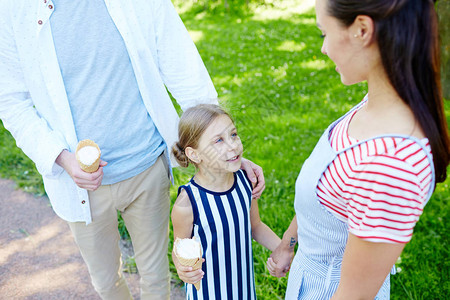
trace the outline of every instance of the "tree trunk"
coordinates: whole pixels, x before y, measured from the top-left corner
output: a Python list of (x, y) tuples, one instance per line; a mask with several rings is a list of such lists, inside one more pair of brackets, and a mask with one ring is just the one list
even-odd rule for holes
[(439, 31), (441, 46), (441, 73), (443, 94), (444, 98), (450, 100), (450, 1), (444, 0), (439, 0), (436, 5), (437, 12), (439, 19)]

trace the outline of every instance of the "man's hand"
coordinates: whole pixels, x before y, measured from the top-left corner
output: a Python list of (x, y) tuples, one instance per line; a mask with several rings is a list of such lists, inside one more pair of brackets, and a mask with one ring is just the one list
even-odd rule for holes
[(91, 191), (95, 191), (101, 184), (103, 176), (103, 167), (107, 165), (107, 162), (100, 160), (100, 164), (99, 168), (96, 172), (92, 173), (88, 173), (83, 171), (80, 167), (74, 153), (72, 153), (64, 149), (57, 158), (56, 163), (62, 167), (71, 177), (77, 185), (79, 187)]
[[(193, 270), (191, 266), (183, 266), (179, 261), (176, 256), (174, 252), (172, 252), (172, 258), (175, 266), (177, 270), (178, 275), (181, 280), (186, 283), (194, 284), (203, 279), (204, 273), (201, 268), (196, 270)], [(202, 259), (203, 263), (205, 260), (203, 257)]]
[(256, 199), (258, 199), (261, 195), (265, 188), (265, 181), (262, 168), (254, 163), (246, 159), (242, 158), (241, 167), (241, 169), (245, 170), (249, 178), (253, 185), (252, 197)]

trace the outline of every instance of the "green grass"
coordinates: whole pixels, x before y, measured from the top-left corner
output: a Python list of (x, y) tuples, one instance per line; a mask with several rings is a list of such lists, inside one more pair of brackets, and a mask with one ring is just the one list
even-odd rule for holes
[(11, 136), (9, 132), (5, 130), (1, 121), (0, 122), (0, 176), (6, 178), (12, 179), (16, 182), (17, 186), (28, 192), (38, 195), (44, 195), (45, 193), (42, 182), (42, 178), (37, 171), (33, 162), (27, 157), (23, 153), (16, 145), (14, 140)]
[[(366, 84), (359, 84), (349, 87), (342, 85), (332, 63), (320, 52), (321, 42), (320, 33), (315, 24), (313, 9), (301, 14), (290, 14), (285, 11), (280, 12), (267, 7), (252, 15), (237, 17), (224, 14), (209, 14), (188, 8), (180, 9), (182, 19), (189, 30), (210, 73), (223, 104), (233, 115), (245, 148), (245, 156), (264, 168), (267, 188), (259, 201), (261, 219), (281, 236), (293, 217), (294, 186), (299, 170), (327, 125), (344, 113), (362, 99), (367, 90)], [(392, 277), (392, 299), (444, 299), (450, 294), (449, 271), (449, 222), (450, 178), (444, 183), (439, 185), (416, 227), (412, 241), (407, 245), (397, 266), (401, 268), (401, 272)], [(32, 192), (43, 193), (41, 182), (31, 162), (16, 148), (12, 139), (6, 131), (0, 128), (0, 173), (3, 177), (12, 178), (23, 188)], [(254, 253), (257, 293), (258, 299), (283, 299), (287, 280), (272, 278), (265, 269), (265, 262), (270, 253), (254, 242)], [(176, 196), (176, 187), (187, 182), (193, 173), (192, 168), (188, 170), (175, 169), (175, 185), (171, 190), (172, 202)], [(446, 114), (450, 122), (450, 104), (446, 100)], [(292, 3), (300, 1), (288, 0)]]

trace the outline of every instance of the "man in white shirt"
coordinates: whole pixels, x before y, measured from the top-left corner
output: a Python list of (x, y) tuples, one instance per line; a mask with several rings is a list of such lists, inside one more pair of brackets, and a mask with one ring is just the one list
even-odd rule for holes
[[(0, 113), (0, 118), (14, 137), (18, 146), (32, 159), (43, 176), (45, 189), (55, 212), (69, 224), (91, 275), (94, 287), (103, 299), (132, 299), (121, 273), (120, 251), (118, 247), (117, 210), (121, 211), (134, 246), (137, 265), (141, 278), (141, 299), (169, 299), (168, 243), (169, 191), (171, 166), (167, 149), (177, 138), (178, 117), (166, 89), (170, 91), (183, 110), (198, 103), (217, 103), (217, 95), (203, 62), (170, 0), (103, 0), (81, 1), (59, 0), (0, 0)], [(92, 174), (83, 172), (76, 161), (74, 151), (78, 142), (86, 138), (96, 141), (102, 150), (102, 159), (99, 170)], [(261, 169), (247, 160), (242, 165), (252, 179), (258, 177), (258, 186), (253, 193), (258, 197), (265, 187)]]

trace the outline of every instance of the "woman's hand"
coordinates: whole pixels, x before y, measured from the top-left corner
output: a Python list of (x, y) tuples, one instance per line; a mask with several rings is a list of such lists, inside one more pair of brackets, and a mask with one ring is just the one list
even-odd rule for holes
[(103, 176), (103, 167), (108, 164), (104, 161), (100, 161), (99, 169), (93, 173), (88, 173), (82, 170), (79, 165), (77, 160), (75, 154), (70, 152), (64, 149), (57, 158), (56, 163), (62, 167), (71, 177), (78, 187), (91, 191), (95, 191), (101, 184)]
[(263, 171), (261, 167), (250, 161), (244, 158), (242, 158), (241, 163), (241, 170), (242, 168), (245, 172), (246, 170), (247, 175), (252, 183), (253, 187), (252, 196), (253, 198), (258, 199), (261, 195), (265, 188), (265, 181)]
[[(187, 283), (194, 284), (203, 279), (204, 273), (201, 268), (196, 270), (193, 270), (191, 266), (183, 266), (179, 261), (176, 256), (174, 252), (172, 252), (172, 258), (175, 266), (177, 270), (177, 273), (179, 277), (183, 282)], [(204, 260), (206, 259), (202, 258), (202, 262), (206, 261)]]
[(267, 262), (267, 266), (270, 274), (276, 277), (285, 277), (290, 268), (295, 252), (295, 246), (297, 243), (297, 219), (295, 215), (288, 228), (283, 235), (281, 242), (278, 246), (272, 253)]

